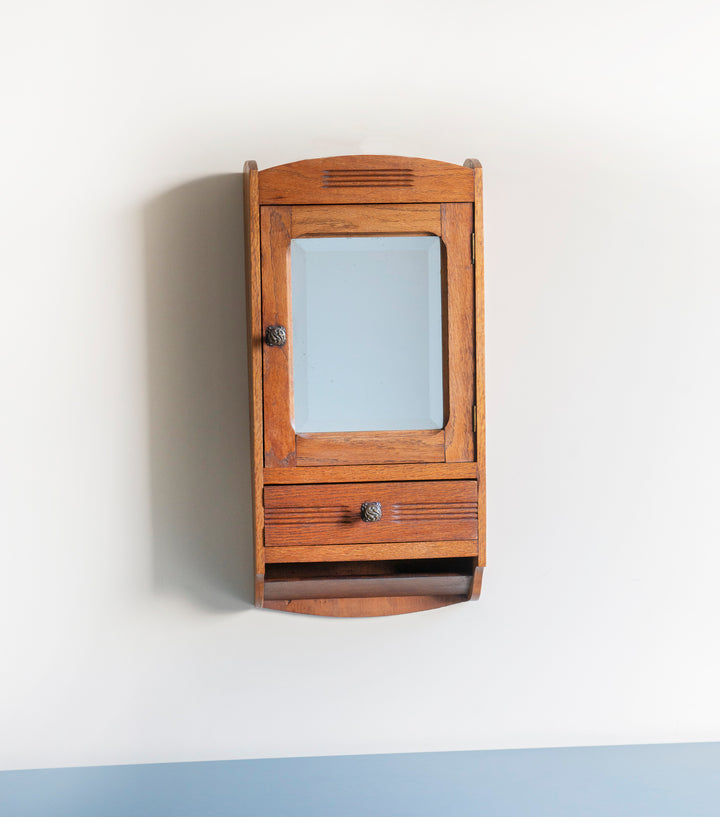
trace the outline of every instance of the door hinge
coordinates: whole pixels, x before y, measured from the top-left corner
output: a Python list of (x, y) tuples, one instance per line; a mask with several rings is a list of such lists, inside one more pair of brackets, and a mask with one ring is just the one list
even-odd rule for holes
[(477, 405), (473, 405), (472, 414), (472, 416), (473, 432), (477, 432)]
[(475, 232), (472, 232), (471, 237), (471, 254), (472, 264), (475, 265), (476, 255), (476, 249)]

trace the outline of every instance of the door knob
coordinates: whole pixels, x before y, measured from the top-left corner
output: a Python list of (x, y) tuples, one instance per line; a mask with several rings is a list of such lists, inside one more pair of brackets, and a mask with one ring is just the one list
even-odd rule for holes
[(374, 522), (379, 521), (382, 517), (382, 508), (380, 502), (363, 502), (361, 506), (360, 513), (361, 519), (366, 522)]
[(287, 332), (284, 326), (277, 325), (271, 325), (266, 328), (264, 337), (266, 345), (273, 347), (279, 347), (284, 346), (287, 340)]

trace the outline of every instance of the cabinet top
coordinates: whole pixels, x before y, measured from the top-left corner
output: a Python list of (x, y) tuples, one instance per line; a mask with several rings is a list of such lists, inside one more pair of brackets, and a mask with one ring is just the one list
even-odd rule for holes
[(411, 157), (376, 155), (353, 155), (303, 160), (272, 167), (258, 172), (254, 162), (246, 162), (245, 172), (257, 172), (259, 186), (259, 205), (388, 203), (473, 202), (475, 198), (475, 175), (481, 172), (479, 161), (470, 158), (462, 165)]

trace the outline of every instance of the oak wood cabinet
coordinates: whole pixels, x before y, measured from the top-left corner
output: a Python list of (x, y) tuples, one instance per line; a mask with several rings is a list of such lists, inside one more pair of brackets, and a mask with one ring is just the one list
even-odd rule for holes
[(389, 615), (438, 607), (478, 597), (485, 559), (485, 492), (482, 171), (476, 159), (462, 165), (396, 156), (347, 156), (300, 161), (259, 171), (254, 161), (246, 162), (244, 173), (249, 370), (250, 376), (256, 606), (293, 612), (337, 616)]

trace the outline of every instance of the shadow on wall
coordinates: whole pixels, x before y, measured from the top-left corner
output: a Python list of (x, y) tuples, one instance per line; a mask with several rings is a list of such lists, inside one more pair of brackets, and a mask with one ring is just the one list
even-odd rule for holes
[(212, 610), (235, 611), (252, 607), (252, 546), (250, 462), (243, 248), (242, 175), (224, 175), (198, 179), (171, 190), (151, 201), (144, 210), (146, 265), (151, 487), (154, 543), (154, 582), (156, 591), (179, 593)]

